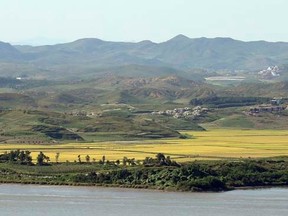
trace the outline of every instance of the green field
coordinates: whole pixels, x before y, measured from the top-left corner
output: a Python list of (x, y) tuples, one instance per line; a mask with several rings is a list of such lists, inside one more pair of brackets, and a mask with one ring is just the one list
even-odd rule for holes
[(215, 129), (207, 131), (182, 131), (182, 134), (188, 135), (189, 139), (182, 139), (176, 138), (156, 140), (120, 141), (109, 141), (90, 143), (85, 143), (47, 144), (17, 144), (13, 143), (0, 145), (0, 152), (10, 151), (15, 149), (30, 150), (34, 159), (35, 159), (39, 151), (43, 151), (54, 163), (56, 153), (59, 152), (60, 156), (59, 160), (63, 162), (77, 160), (78, 155), (81, 155), (83, 161), (86, 155), (88, 155), (98, 161), (104, 154), (107, 160), (113, 160), (122, 159), (123, 157), (134, 158), (137, 160), (142, 160), (146, 157), (153, 157), (160, 152), (180, 162), (195, 160), (210, 159), (208, 160), (225, 159), (250, 158), (256, 158), (280, 156), (288, 156), (288, 130), (247, 130)]

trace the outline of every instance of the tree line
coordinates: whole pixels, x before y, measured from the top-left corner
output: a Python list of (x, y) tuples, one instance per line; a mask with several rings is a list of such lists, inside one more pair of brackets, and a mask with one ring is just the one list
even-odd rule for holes
[(236, 107), (241, 106), (249, 106), (266, 103), (269, 103), (271, 99), (270, 98), (260, 97), (226, 97), (210, 96), (212, 97), (198, 98), (192, 99), (190, 102), (191, 105), (196, 106), (205, 105), (216, 108)]
[[(104, 154), (98, 162), (98, 164), (111, 164), (127, 166), (135, 166), (139, 165), (150, 166), (180, 166), (175, 160), (171, 160), (170, 156), (166, 156), (162, 153), (155, 154), (155, 158), (151, 157), (147, 157), (143, 160), (137, 160), (134, 158), (129, 158), (124, 156), (122, 160), (111, 161), (107, 160)], [(19, 164), (24, 165), (36, 165), (43, 166), (52, 165), (50, 157), (46, 155), (41, 151), (39, 153), (36, 158), (36, 164), (32, 163), (33, 159), (30, 151), (16, 150), (12, 150), (9, 152), (5, 152), (2, 154), (0, 154), (0, 162), (10, 162)], [(88, 155), (84, 156), (84, 160), (83, 161), (81, 155), (77, 155), (77, 160), (74, 160), (74, 163), (80, 163), (78, 164), (87, 163), (97, 163), (96, 159), (94, 157), (91, 161), (91, 157)], [(55, 155), (55, 163), (59, 163), (60, 154), (58, 151)], [(65, 161), (68, 162), (70, 161)]]
[[(239, 187), (252, 186), (263, 186), (288, 185), (288, 157), (283, 157), (260, 159), (240, 159), (217, 161), (197, 161), (180, 164), (174, 161), (169, 157), (161, 153), (156, 154), (155, 157), (147, 157), (141, 162), (132, 158), (123, 157), (123, 160), (110, 161), (104, 156), (94, 164), (89, 155), (84, 156), (82, 162), (80, 154), (78, 162), (53, 164), (50, 159), (43, 152), (39, 152), (35, 164), (32, 161), (31, 152), (27, 151), (14, 150), (0, 155), (0, 162), (7, 163), (0, 167), (0, 182), (5, 182), (51, 184), (92, 185), (107, 185), (138, 188), (150, 188), (186, 191), (220, 191), (227, 190)], [(56, 154), (55, 159), (59, 160), (60, 154)], [(27, 165), (35, 165), (32, 170)], [(18, 164), (23, 167), (17, 167), (13, 164)], [(11, 163), (13, 169), (9, 168)], [(45, 170), (45, 176), (42, 175)]]

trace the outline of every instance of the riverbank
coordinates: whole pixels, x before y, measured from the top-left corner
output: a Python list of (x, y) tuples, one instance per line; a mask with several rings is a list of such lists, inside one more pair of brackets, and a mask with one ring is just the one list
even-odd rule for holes
[(113, 187), (143, 189), (147, 189), (171, 191), (216, 191), (214, 192), (231, 190), (239, 188), (255, 188), (259, 187), (288, 186), (288, 157), (280, 157), (278, 158), (254, 159), (249, 159), (233, 161), (198, 161), (182, 164), (175, 163), (170, 165), (157, 163), (146, 165), (141, 164), (135, 165), (118, 165), (112, 162), (106, 163), (55, 163), (41, 166), (37, 165), (22, 165), (10, 162), (0, 163), (0, 183), (34, 184), (45, 185), (91, 186)]

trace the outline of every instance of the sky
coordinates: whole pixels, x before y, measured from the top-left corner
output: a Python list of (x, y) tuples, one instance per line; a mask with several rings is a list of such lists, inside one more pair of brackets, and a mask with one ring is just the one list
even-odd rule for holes
[(136, 42), (144, 40), (150, 40), (156, 42), (166, 41), (179, 34), (183, 34), (191, 38), (206, 37), (210, 38), (219, 37), (229, 37), (240, 40), (247, 41), (265, 40), (270, 41), (288, 41), (287, 14), (288, 0), (0, 0), (0, 41), (13, 43), (48, 44), (73, 41), (82, 38), (97, 38), (109, 41), (117, 41)]

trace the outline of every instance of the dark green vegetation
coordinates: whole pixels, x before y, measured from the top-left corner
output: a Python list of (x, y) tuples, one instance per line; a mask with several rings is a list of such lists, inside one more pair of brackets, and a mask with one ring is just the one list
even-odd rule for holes
[[(58, 140), (73, 140), (82, 141), (83, 139), (82, 137), (77, 134), (73, 132), (68, 131), (67, 129), (55, 126), (37, 125), (32, 127), (32, 131), (34, 132), (38, 132), (44, 134), (48, 137)], [(54, 124), (55, 119), (51, 120)]]
[(99, 162), (90, 162), (90, 157), (86, 155), (86, 162), (63, 163), (49, 163), (49, 159), (44, 153), (40, 152), (37, 158), (37, 165), (32, 164), (30, 159), (29, 152), (20, 151), (16, 151), (0, 155), (0, 182), (5, 183), (44, 184), (75, 185), (92, 185), (137, 188), (146, 188), (166, 190), (191, 191), (223, 191), (240, 187), (273, 186), (288, 186), (288, 157), (279, 158), (255, 159), (250, 159), (231, 161), (198, 161), (182, 164), (169, 160), (171, 159), (160, 153), (154, 158), (147, 158), (142, 162), (124, 157), (122, 161), (106, 161), (104, 156)]
[(29, 151), (23, 151), (17, 150), (15, 151), (11, 151), (0, 155), (0, 161), (3, 162), (8, 162), (23, 165), (35, 165), (32, 162), (32, 157), (30, 156), (31, 152)]
[(206, 105), (210, 107), (219, 108), (233, 107), (250, 106), (260, 104), (269, 103), (271, 99), (267, 98), (257, 97), (221, 97), (214, 96), (210, 97), (204, 98), (197, 99), (199, 98), (192, 99), (190, 102), (191, 105), (197, 106), (202, 105)]

